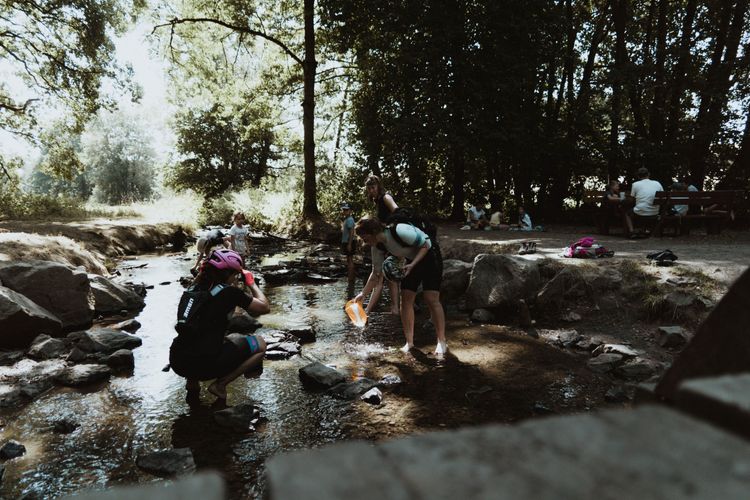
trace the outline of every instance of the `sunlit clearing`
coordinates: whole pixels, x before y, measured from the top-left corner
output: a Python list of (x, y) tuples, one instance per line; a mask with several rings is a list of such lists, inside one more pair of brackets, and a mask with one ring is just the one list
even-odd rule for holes
[(147, 202), (139, 202), (126, 205), (111, 206), (94, 203), (87, 204), (87, 209), (101, 213), (105, 213), (114, 218), (135, 218), (150, 224), (167, 222), (181, 224), (187, 226), (195, 226), (198, 211), (201, 205), (201, 197), (190, 191), (178, 193), (167, 191), (157, 199)]

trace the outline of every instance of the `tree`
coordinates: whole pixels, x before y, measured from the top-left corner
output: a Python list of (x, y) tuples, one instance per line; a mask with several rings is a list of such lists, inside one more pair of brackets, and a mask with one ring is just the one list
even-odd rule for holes
[[(315, 103), (315, 84), (317, 65), (315, 53), (314, 0), (304, 0), (302, 11), (303, 39), (301, 46), (294, 36), (295, 30), (290, 28), (290, 19), (273, 20), (271, 15), (275, 12), (283, 18), (291, 12), (299, 9), (299, 2), (275, 2), (259, 6), (257, 2), (250, 2), (235, 0), (224, 0), (211, 3), (208, 13), (204, 13), (202, 4), (188, 2), (187, 15), (177, 16), (165, 23), (156, 26), (154, 30), (165, 27), (170, 27), (170, 40), (178, 34), (177, 27), (186, 24), (212, 25), (221, 27), (241, 36), (238, 44), (242, 45), (242, 37), (263, 40), (277, 47), (301, 69), (303, 77), (303, 126), (304, 186), (302, 216), (309, 219), (315, 219), (320, 217), (317, 200), (317, 173), (315, 159), (314, 121)], [(267, 14), (277, 33), (267, 31), (261, 14)], [(301, 49), (304, 56), (298, 55)]]
[(190, 188), (208, 197), (218, 196), (231, 188), (237, 188), (248, 182), (257, 187), (269, 168), (269, 163), (279, 157), (275, 135), (267, 118), (271, 111), (266, 108), (248, 106), (235, 109), (216, 104), (206, 111), (185, 110), (177, 116), (178, 152), (184, 157), (173, 166), (167, 183), (179, 188)]
[(6, 83), (0, 84), (0, 128), (31, 138), (35, 124), (33, 109), (37, 101), (49, 100), (51, 104), (61, 104), (69, 110), (79, 132), (90, 115), (103, 103), (99, 85), (103, 78), (112, 78), (124, 84), (126, 75), (112, 64), (113, 45), (111, 37), (124, 29), (128, 19), (146, 5), (144, 0), (104, 0), (100, 1), (74, 0), (47, 2), (1, 0), (0, 5), (0, 59), (23, 83), (23, 87)]
[(88, 126), (82, 137), (82, 145), (81, 160), (86, 169), (90, 171), (94, 186), (94, 196), (100, 201), (111, 204), (119, 204), (145, 200), (151, 197), (156, 182), (155, 175), (155, 157), (149, 136), (136, 117), (120, 113), (100, 113)]

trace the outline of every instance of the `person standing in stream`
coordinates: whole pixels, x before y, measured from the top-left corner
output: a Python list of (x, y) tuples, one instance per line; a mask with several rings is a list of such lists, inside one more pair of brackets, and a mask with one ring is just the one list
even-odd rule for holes
[[(371, 175), (366, 178), (365, 189), (367, 198), (376, 206), (376, 213), (377, 219), (386, 224), (390, 216), (398, 207), (392, 195), (386, 191), (380, 178), (375, 175)], [(383, 284), (383, 274), (379, 273), (379, 280), (374, 287), (365, 311), (369, 314), (376, 306), (382, 292)], [(399, 287), (398, 283), (388, 281), (389, 290), (391, 295), (391, 305), (390, 312), (395, 315), (399, 315)]]

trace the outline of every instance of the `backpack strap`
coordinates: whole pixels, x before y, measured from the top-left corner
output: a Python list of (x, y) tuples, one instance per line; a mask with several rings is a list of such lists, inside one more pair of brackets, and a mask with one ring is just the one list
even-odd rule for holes
[(213, 287), (210, 291), (211, 296), (214, 297), (224, 289), (229, 285), (223, 284), (218, 284)]

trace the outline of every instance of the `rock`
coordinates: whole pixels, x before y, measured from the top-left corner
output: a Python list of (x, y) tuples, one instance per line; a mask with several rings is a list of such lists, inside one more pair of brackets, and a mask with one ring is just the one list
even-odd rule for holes
[(66, 358), (66, 362), (67, 361), (74, 363), (79, 363), (86, 358), (86, 354), (82, 350), (75, 346), (70, 352)]
[(95, 364), (84, 364), (68, 367), (55, 377), (55, 380), (62, 385), (69, 386), (80, 386), (95, 383), (107, 379), (110, 375), (110, 370), (107, 366)]
[(144, 305), (144, 299), (132, 290), (122, 285), (116, 283), (101, 276), (93, 274), (88, 274), (94, 305), (94, 309), (96, 313), (109, 314), (125, 311), (141, 309)]
[(592, 356), (598, 356), (605, 353), (612, 353), (621, 355), (626, 358), (638, 356), (639, 352), (633, 349), (628, 346), (620, 344), (602, 344), (593, 351)]
[(382, 393), (377, 387), (373, 387), (373, 388), (369, 390), (359, 397), (360, 399), (370, 404), (377, 405), (381, 404), (382, 400)]
[(223, 427), (229, 428), (238, 432), (255, 432), (255, 426), (258, 422), (260, 418), (259, 408), (252, 404), (246, 403), (230, 407), (214, 412), (214, 418), (217, 424)]
[(142, 469), (155, 474), (172, 476), (170, 475), (188, 474), (195, 471), (195, 465), (192, 453), (189, 448), (177, 448), (173, 449), (154, 452), (138, 456), (136, 460), (137, 466)]
[(342, 382), (332, 387), (328, 390), (328, 394), (338, 399), (349, 400), (355, 399), (357, 397), (373, 388), (377, 385), (377, 382), (367, 378), (362, 378), (352, 382)]
[(83, 331), (75, 331), (67, 334), (66, 338), (72, 342), (76, 343), (86, 336), (86, 331), (82, 330)]
[(320, 388), (330, 388), (337, 384), (344, 382), (347, 379), (345, 375), (332, 368), (326, 366), (318, 362), (314, 362), (300, 369), (299, 374), (303, 384), (311, 387)]
[(441, 284), (440, 295), (441, 301), (448, 303), (454, 302), (463, 296), (469, 284), (469, 280), (472, 267), (471, 263), (465, 262), (455, 259), (447, 259), (443, 261), (443, 276)]
[(19, 387), (15, 385), (4, 384), (0, 384), (0, 408), (17, 408), (24, 402)]
[(117, 370), (128, 370), (134, 368), (134, 356), (132, 351), (128, 349), (119, 349), (102, 360), (111, 368)]
[(0, 366), (6, 366), (14, 364), (25, 356), (24, 351), (4, 351), (0, 353)]
[(547, 415), (552, 414), (555, 412), (553, 410), (547, 407), (547, 406), (540, 402), (536, 402), (533, 407), (532, 410), (534, 414), (541, 415)]
[(693, 285), (698, 283), (697, 279), (693, 278), (683, 277), (679, 277), (673, 276), (675, 277), (670, 277), (666, 279), (666, 283), (675, 286), (684, 286)]
[(581, 320), (582, 316), (576, 312), (574, 311), (570, 311), (561, 316), (561, 320), (567, 322), (576, 322)]
[(623, 387), (619, 385), (611, 387), (606, 393), (605, 396), (605, 401), (613, 403), (621, 403), (626, 401), (629, 399)]
[(522, 257), (494, 254), (480, 254), (475, 258), (466, 294), (467, 303), (471, 304), (476, 308), (488, 308), (514, 306), (521, 299), (529, 300), (535, 297), (540, 285), (540, 275), (536, 261), (526, 259)]
[(131, 319), (115, 324), (110, 327), (111, 328), (128, 332), (133, 333), (137, 331), (142, 326), (141, 323), (134, 319)]
[(41, 332), (54, 336), (59, 335), (62, 329), (62, 323), (56, 316), (24, 296), (8, 288), (0, 286), (0, 348), (26, 348)]
[(14, 440), (10, 440), (3, 445), (0, 449), (0, 459), (7, 460), (19, 457), (25, 454), (26, 450), (25, 446)]
[(38, 396), (50, 389), (52, 385), (51, 381), (44, 379), (34, 381), (22, 383), (19, 388), (19, 394), (24, 398), (29, 401), (34, 399)]
[(582, 335), (577, 332), (577, 330), (562, 330), (557, 333), (556, 341), (554, 342), (561, 346), (567, 348), (571, 347), (582, 339)]
[(662, 300), (663, 310), (663, 316), (667, 319), (691, 319), (711, 306), (711, 302), (704, 298), (699, 296), (692, 292), (683, 290), (675, 290), (665, 295)]
[(300, 345), (296, 342), (280, 342), (282, 343), (273, 344), (273, 350), (278, 350), (286, 352), (291, 355), (295, 355), (300, 353)]
[(638, 357), (628, 361), (616, 368), (615, 373), (618, 375), (628, 379), (645, 380), (657, 374), (661, 370), (662, 365), (654, 360)]
[(270, 349), (266, 351), (264, 357), (269, 360), (281, 360), (291, 358), (294, 354), (281, 350)]
[(4, 477), (5, 471), (5, 466), (2, 464), (0, 464), (0, 484), (1, 486)]
[(303, 344), (307, 343), (311, 343), (316, 341), (316, 331), (311, 327), (306, 327), (308, 328), (303, 328), (288, 330), (287, 333), (299, 339), (299, 342)]
[(589, 359), (587, 362), (588, 368), (597, 373), (606, 373), (611, 371), (617, 367), (622, 361), (624, 359), (622, 355), (611, 353), (609, 354), (602, 354), (596, 357)]
[(52, 424), (52, 428), (53, 432), (60, 434), (69, 434), (73, 432), (81, 425), (77, 422), (68, 418), (60, 418), (62, 419), (55, 420)]
[(401, 378), (397, 375), (392, 374), (384, 375), (378, 383), (378, 386), (382, 387), (387, 386), (392, 386), (401, 384), (402, 382)]
[(567, 266), (561, 270), (548, 282), (541, 288), (536, 297), (536, 301), (538, 305), (547, 310), (555, 310), (559, 309), (566, 298), (574, 296), (584, 296), (587, 292), (587, 287), (579, 271), (573, 267)]
[(67, 345), (63, 340), (49, 337), (50, 336), (42, 334), (35, 338), (28, 352), (29, 356), (35, 359), (49, 359), (61, 356), (67, 351)]
[(38, 260), (16, 261), (0, 263), (0, 279), (5, 287), (9, 288), (23, 295), (52, 314), (60, 320), (63, 329), (91, 326), (93, 313), (89, 303), (90, 284), (86, 272), (81, 268), (72, 268), (62, 263)]
[(491, 323), (495, 321), (495, 314), (491, 311), (487, 309), (479, 308), (481, 309), (476, 309), (472, 312), (471, 319), (473, 322), (482, 323)]
[(676, 348), (684, 345), (692, 338), (689, 332), (680, 326), (663, 326), (658, 328), (659, 335), (658, 340), (659, 345), (666, 348)]
[(112, 353), (121, 349), (132, 349), (142, 345), (142, 340), (136, 336), (122, 331), (109, 328), (102, 328), (98, 329), (92, 329), (85, 332), (78, 342), (77, 347), (82, 350), (87, 352), (104, 353)]
[(575, 346), (576, 348), (587, 351), (592, 351), (604, 343), (602, 340), (595, 338), (588, 338), (584, 337), (577, 342)]
[(227, 331), (233, 333), (240, 333), (245, 334), (254, 332), (262, 326), (260, 322), (245, 311), (241, 311), (234, 314), (229, 320), (227, 327)]
[(530, 311), (527, 303), (524, 299), (520, 299), (517, 304), (518, 308), (518, 314), (519, 326), (522, 328), (531, 328), (534, 324), (531, 318)]
[(287, 335), (285, 333), (278, 330), (273, 330), (271, 331), (265, 331), (259, 334), (268, 345), (282, 342), (287, 339)]

